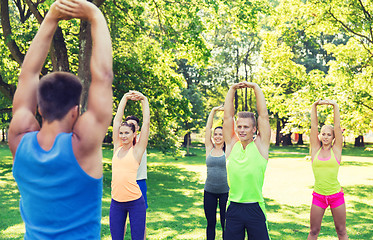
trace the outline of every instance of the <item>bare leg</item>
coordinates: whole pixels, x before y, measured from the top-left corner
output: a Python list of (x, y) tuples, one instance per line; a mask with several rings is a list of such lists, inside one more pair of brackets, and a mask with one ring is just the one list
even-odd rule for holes
[[(127, 226), (127, 224), (125, 224), (124, 229), (124, 235), (125, 237)], [(144, 239), (145, 240), (146, 240), (146, 224), (145, 226)]]
[[(125, 236), (127, 228), (127, 221), (124, 225), (124, 232), (123, 238), (124, 240)], [(129, 220), (128, 216), (128, 212), (127, 215), (127, 219)], [(128, 222), (129, 222), (129, 221), (128, 220)]]
[(312, 204), (311, 208), (310, 219), (310, 232), (308, 236), (307, 240), (316, 240), (320, 231), (321, 227), (322, 219), (325, 212), (325, 209), (324, 209), (313, 204)]
[(331, 208), (332, 215), (334, 220), (335, 228), (339, 239), (342, 240), (347, 240), (348, 238), (347, 232), (346, 229), (346, 208), (345, 203), (335, 208)]

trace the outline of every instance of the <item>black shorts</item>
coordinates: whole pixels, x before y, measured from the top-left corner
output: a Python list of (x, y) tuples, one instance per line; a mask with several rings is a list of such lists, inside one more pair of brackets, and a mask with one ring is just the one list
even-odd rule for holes
[(245, 229), (247, 233), (249, 240), (269, 240), (268, 230), (267, 228), (265, 215), (264, 214), (258, 203), (241, 203), (231, 202), (227, 210), (226, 215), (226, 228), (224, 236), (224, 240), (243, 240), (245, 236)]

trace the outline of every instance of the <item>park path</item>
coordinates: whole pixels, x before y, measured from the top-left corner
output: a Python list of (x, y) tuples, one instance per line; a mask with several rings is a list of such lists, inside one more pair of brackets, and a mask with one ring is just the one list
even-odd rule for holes
[[(267, 167), (265, 180), (263, 188), (263, 197), (272, 199), (279, 203), (294, 206), (307, 205), (311, 204), (314, 179), (311, 165), (311, 161), (304, 158), (271, 158), (268, 163)], [(339, 174), (339, 179), (342, 186), (365, 185), (373, 185), (373, 157), (359, 157), (343, 156)], [(204, 183), (206, 176), (206, 165), (179, 165), (189, 171), (192, 171), (198, 173), (200, 177), (200, 183)], [(346, 195), (346, 199), (348, 199), (348, 192)]]
[[(263, 188), (263, 196), (265, 197), (270, 232), (272, 240), (294, 240), (305, 239), (308, 234), (309, 228), (309, 211), (311, 204), (314, 179), (310, 160), (306, 157), (300, 157), (296, 158), (270, 158), (267, 167), (265, 180)], [(345, 195), (346, 205), (348, 212), (348, 222), (347, 229), (351, 238), (360, 240), (373, 239), (372, 233), (373, 231), (371, 223), (373, 219), (369, 213), (373, 205), (373, 199), (369, 190), (373, 184), (373, 157), (357, 157), (343, 156), (339, 174), (339, 179), (342, 186), (345, 190)], [(323, 225), (323, 231), (318, 238), (321, 240), (334, 240), (336, 237), (330, 211), (325, 212), (325, 221)], [(200, 183), (203, 184), (206, 178), (206, 165), (199, 165), (177, 164), (187, 170), (198, 174)], [(194, 238), (185, 238), (181, 237), (180, 239), (196, 239)], [(203, 189), (200, 190), (202, 195)]]

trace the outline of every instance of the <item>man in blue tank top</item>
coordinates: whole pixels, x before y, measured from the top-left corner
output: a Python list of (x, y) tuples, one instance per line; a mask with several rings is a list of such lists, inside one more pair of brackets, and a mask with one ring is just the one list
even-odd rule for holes
[[(82, 0), (73, 0), (65, 1), (57, 0), (52, 5), (44, 19), (24, 59), (13, 103), (13, 116), (9, 129), (9, 147), (13, 155), (13, 175), (17, 183), (21, 195), (20, 204), (20, 210), (26, 229), (24, 239), (100, 239), (102, 184), (102, 154), (101, 145), (112, 119), (112, 53), (110, 36), (105, 19), (100, 10), (92, 3)], [(91, 25), (92, 44), (91, 67), (91, 84), (89, 90), (87, 111), (80, 116), (79, 111), (79, 106), (82, 89), (80, 81), (75, 75), (64, 72), (56, 72), (46, 75), (39, 81), (40, 72), (47, 56), (54, 33), (60, 20), (75, 18), (87, 20)], [(37, 106), (42, 118), (42, 125), (41, 129), (35, 117)]]

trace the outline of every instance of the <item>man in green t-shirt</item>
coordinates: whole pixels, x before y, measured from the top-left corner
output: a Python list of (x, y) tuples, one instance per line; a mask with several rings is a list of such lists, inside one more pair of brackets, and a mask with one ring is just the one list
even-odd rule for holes
[[(262, 194), (262, 189), (266, 167), (268, 160), (270, 140), (270, 130), (269, 117), (263, 92), (256, 83), (244, 82), (233, 84), (227, 94), (224, 107), (224, 118), (223, 133), (226, 146), (227, 167), (228, 183), (230, 188), (229, 197), (229, 204), (226, 215), (226, 229), (224, 237), (225, 240), (237, 240), (244, 239), (246, 231), (250, 240), (252, 239), (265, 240), (269, 238), (265, 215), (264, 200)], [(233, 101), (236, 90), (243, 88), (252, 88), (255, 92), (258, 117), (257, 121), (253, 112), (239, 112), (235, 129), (234, 116), (234, 111)], [(254, 136), (258, 127), (258, 132), (254, 141)]]

